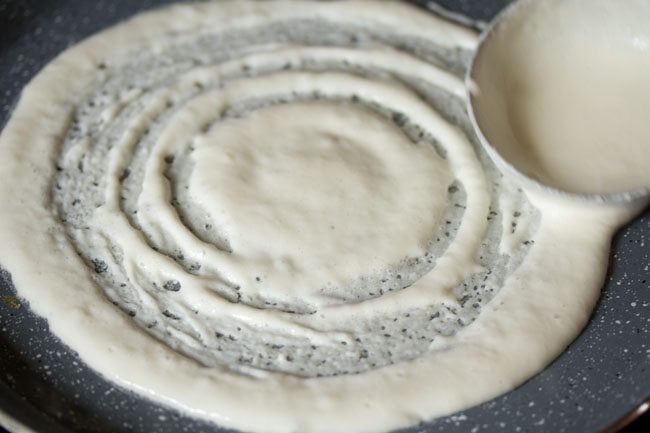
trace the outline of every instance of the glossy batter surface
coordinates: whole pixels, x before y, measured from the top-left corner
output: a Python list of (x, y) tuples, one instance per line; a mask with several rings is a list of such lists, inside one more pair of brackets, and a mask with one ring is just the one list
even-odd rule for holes
[(504, 180), (472, 143), (463, 110), (461, 74), (476, 42), (474, 33), (406, 5), (386, 2), (288, 3), (219, 2), (175, 7), (145, 14), (64, 52), (28, 86), (0, 141), (4, 182), (0, 190), (8, 212), (0, 227), (0, 260), (11, 272), (17, 288), (36, 312), (48, 318), (53, 331), (107, 378), (148, 396), (226, 426), (255, 431), (385, 431), (458, 410), (508, 390), (539, 370), (564, 348), (585, 323), (600, 290), (611, 232), (632, 212), (621, 208), (586, 208), (529, 197)]

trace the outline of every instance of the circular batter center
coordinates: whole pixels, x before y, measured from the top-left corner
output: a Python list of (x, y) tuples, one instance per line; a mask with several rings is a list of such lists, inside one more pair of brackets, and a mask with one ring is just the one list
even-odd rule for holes
[(445, 161), (426, 143), (419, 145), (412, 143), (399, 128), (364, 107), (320, 102), (270, 106), (238, 118), (219, 123), (194, 141), (193, 168), (189, 178), (189, 199), (206, 212), (211, 225), (228, 243), (234, 260), (243, 265), (241, 274), (233, 269), (230, 277), (252, 296), (258, 295), (295, 303), (317, 298), (323, 288), (346, 285), (363, 274), (382, 272), (407, 258), (422, 255), (435, 233), (440, 217), (447, 206), (447, 188), (453, 179)]

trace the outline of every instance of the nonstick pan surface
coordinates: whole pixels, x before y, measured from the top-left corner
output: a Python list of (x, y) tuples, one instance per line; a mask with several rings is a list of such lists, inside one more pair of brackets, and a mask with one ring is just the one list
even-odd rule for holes
[[(404, 430), (399, 433), (435, 432), (599, 432), (650, 395), (650, 209), (620, 231), (613, 241), (610, 270), (601, 300), (587, 328), (567, 350), (545, 370), (512, 392), (481, 405), (456, 414)], [(78, 432), (117, 433), (136, 432), (155, 433), (200, 432), (223, 433), (229, 431), (188, 417), (115, 387), (84, 365), (76, 355), (49, 332), (47, 322), (33, 314), (26, 303), (17, 297), (9, 273), (0, 268), (0, 424), (14, 431), (35, 431), (41, 433)], [(169, 2), (169, 0), (100, 0), (90, 1), (0, 0), (0, 125), (4, 125), (24, 85), (51, 59), (67, 47), (89, 35), (139, 11)], [(503, 0), (448, 0), (439, 2), (449, 9), (474, 18), (487, 20), (506, 4)]]

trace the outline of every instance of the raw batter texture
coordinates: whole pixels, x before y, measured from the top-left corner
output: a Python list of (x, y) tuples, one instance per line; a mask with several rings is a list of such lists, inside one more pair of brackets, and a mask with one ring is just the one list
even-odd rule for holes
[(228, 1), (179, 5), (145, 13), (70, 48), (51, 63), (26, 88), (0, 140), (0, 197), (7, 212), (0, 224), (0, 261), (11, 273), (17, 289), (35, 311), (48, 319), (53, 332), (105, 377), (144, 395), (229, 428), (262, 432), (370, 432), (391, 430), (459, 410), (510, 390), (549, 363), (583, 327), (600, 291), (611, 233), (634, 212), (632, 208), (564, 203), (528, 194), (502, 177), (477, 145), (465, 112), (463, 75), (477, 41), (473, 31), (403, 3), (371, 1), (311, 2), (268, 2)]

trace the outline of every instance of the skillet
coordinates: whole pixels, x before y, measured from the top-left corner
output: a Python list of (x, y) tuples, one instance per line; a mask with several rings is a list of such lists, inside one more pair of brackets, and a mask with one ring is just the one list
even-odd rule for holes
[[(621, 230), (613, 241), (610, 268), (602, 297), (590, 322), (584, 331), (559, 358), (542, 372), (512, 392), (465, 411), (399, 432), (600, 432), (642, 401), (650, 392), (650, 209)], [(221, 433), (231, 432), (143, 399), (112, 385), (84, 365), (75, 354), (49, 332), (47, 322), (31, 313), (28, 305), (17, 297), (8, 271), (0, 269), (0, 423), (12, 431), (33, 431), (41, 433), (70, 433), (74, 432), (113, 433), (139, 432), (154, 433), (188, 432)], [(0, 125), (4, 125), (23, 86), (54, 56), (72, 44), (139, 11), (171, 2), (168, 0), (96, 0), (91, 2), (80, 0), (0, 0)], [(444, 7), (476, 19), (487, 20), (507, 3), (503, 0), (446, 0), (438, 2)]]

